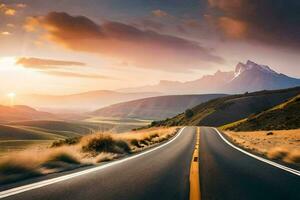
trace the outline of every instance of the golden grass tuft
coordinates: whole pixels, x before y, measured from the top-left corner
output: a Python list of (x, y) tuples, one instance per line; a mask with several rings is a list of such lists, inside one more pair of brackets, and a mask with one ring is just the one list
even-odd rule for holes
[(286, 157), (289, 153), (288, 149), (281, 147), (277, 147), (270, 149), (267, 153), (267, 157), (271, 159), (277, 160), (281, 160)]
[(59, 145), (49, 148), (39, 149), (30, 149), (15, 153), (10, 153), (5, 156), (0, 158), (0, 184), (9, 183), (28, 178), (71, 169), (84, 165), (109, 161), (131, 153), (143, 150), (168, 139), (176, 133), (178, 129), (174, 127), (170, 128), (153, 128), (145, 130), (134, 131), (122, 134), (111, 133), (111, 132), (91, 134), (80, 138), (78, 142), (74, 143), (60, 141)]

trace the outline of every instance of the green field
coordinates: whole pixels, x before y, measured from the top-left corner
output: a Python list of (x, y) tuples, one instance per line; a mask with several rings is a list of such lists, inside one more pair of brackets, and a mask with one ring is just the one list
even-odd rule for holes
[(33, 147), (35, 148), (47, 146), (51, 145), (52, 141), (75, 137), (79, 137), (83, 135), (90, 134), (96, 132), (110, 131), (114, 132), (119, 133), (125, 132), (138, 127), (144, 126), (150, 123), (149, 121), (134, 119), (108, 118), (92, 118), (82, 121), (47, 121), (43, 120), (11, 122), (6, 124), (0, 124), (0, 156), (2, 156), (9, 152), (17, 151), (22, 150)]

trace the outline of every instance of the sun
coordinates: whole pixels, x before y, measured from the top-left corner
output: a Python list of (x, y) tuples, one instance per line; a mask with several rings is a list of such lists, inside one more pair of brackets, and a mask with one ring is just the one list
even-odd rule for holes
[(16, 93), (12, 92), (11, 92), (6, 95), (10, 98), (15, 98), (16, 97)]
[(16, 62), (16, 57), (0, 57), (0, 69), (14, 69)]
[(10, 106), (14, 106), (15, 102), (16, 94), (17, 93), (11, 92), (7, 94), (7, 98), (8, 97), (10, 102)]

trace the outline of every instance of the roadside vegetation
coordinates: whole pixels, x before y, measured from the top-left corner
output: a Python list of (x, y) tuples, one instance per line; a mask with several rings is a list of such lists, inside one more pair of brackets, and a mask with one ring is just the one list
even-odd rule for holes
[[(264, 126), (264, 130), (273, 130), (288, 129), (281, 125), (284, 121), (290, 129), (293, 129), (300, 124), (299, 111), (299, 96), (297, 99), (295, 96), (300, 94), (300, 87), (285, 89), (280, 90), (262, 91), (235, 95), (231, 95), (211, 100), (200, 104), (174, 117), (159, 121), (154, 121), (149, 127), (168, 126), (182, 126), (186, 125), (191, 126), (212, 126), (219, 127), (227, 124), (234, 123), (232, 127), (236, 127), (240, 130), (245, 130), (259, 128), (260, 126)], [(274, 107), (282, 104), (282, 107), (277, 107), (277, 109), (271, 111), (264, 116), (259, 116), (259, 114)], [(243, 122), (239, 127), (235, 122), (247, 119), (247, 126), (242, 126)], [(278, 115), (281, 116), (275, 124), (273, 119)], [(293, 101), (286, 104), (290, 99), (294, 97)], [(289, 110), (282, 109), (289, 107)]]
[(294, 130), (267, 131), (240, 132), (231, 132), (229, 131), (225, 132), (226, 136), (234, 143), (241, 147), (254, 153), (259, 154), (263, 156), (273, 160), (277, 160), (298, 166), (300, 168), (300, 129), (296, 129)]
[(68, 170), (87, 165), (93, 165), (98, 163), (112, 160), (134, 153), (144, 150), (167, 140), (171, 137), (175, 135), (179, 128), (175, 127), (168, 128), (155, 128), (139, 130), (120, 134), (109, 132), (96, 133), (83, 136), (56, 141), (52, 143), (51, 147), (36, 149), (30, 149), (19, 152), (10, 153), (0, 158), (0, 184), (5, 184), (32, 177)]
[(220, 127), (224, 130), (241, 131), (245, 131), (268, 130), (287, 130), (300, 128), (300, 95), (298, 95), (293, 98), (268, 110), (262, 112), (258, 114), (254, 114), (242, 120)]

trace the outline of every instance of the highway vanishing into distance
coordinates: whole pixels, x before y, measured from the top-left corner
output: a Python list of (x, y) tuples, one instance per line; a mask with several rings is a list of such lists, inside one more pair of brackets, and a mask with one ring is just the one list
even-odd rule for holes
[[(0, 198), (11, 200), (80, 200), (152, 200), (156, 199), (173, 200), (190, 200), (190, 170), (193, 162), (197, 162), (199, 180), (193, 182), (199, 183), (198, 189), (201, 199), (218, 199), (222, 200), (247, 199), (300, 199), (300, 172), (283, 166), (265, 162), (252, 157), (228, 144), (216, 129), (208, 127), (200, 127), (200, 143), (197, 139), (197, 127), (185, 127), (170, 141), (146, 151), (126, 158), (101, 165), (96, 167), (79, 169), (54, 178), (47, 177), (43, 180), (31, 180), (22, 186), (15, 185), (0, 190)], [(199, 149), (195, 150), (199, 142)], [(199, 155), (193, 155), (194, 151)]]

